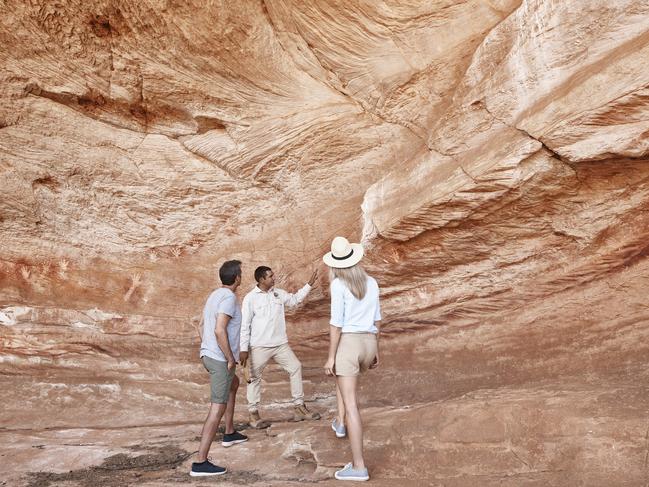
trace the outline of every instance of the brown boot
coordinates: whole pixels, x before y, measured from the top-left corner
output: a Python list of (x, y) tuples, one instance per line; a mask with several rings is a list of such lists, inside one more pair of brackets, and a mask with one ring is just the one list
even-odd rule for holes
[(249, 423), (252, 428), (257, 429), (262, 429), (270, 427), (270, 422), (261, 419), (258, 411), (251, 411), (249, 414)]
[(294, 421), (311, 420), (320, 420), (320, 414), (316, 412), (312, 412), (303, 404), (294, 407)]

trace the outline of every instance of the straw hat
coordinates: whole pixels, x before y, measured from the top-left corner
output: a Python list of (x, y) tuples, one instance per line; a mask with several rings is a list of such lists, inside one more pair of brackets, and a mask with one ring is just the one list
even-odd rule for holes
[(331, 246), (331, 252), (329, 252), (323, 256), (323, 261), (327, 266), (335, 268), (348, 268), (354, 266), (362, 259), (364, 253), (362, 245), (358, 243), (350, 243), (346, 238), (338, 236), (333, 239)]

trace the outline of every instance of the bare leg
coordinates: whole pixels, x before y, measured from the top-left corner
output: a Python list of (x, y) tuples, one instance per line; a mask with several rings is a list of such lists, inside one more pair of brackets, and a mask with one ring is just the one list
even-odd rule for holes
[(235, 375), (232, 381), (229, 394), (224, 416), (225, 430), (225, 434), (230, 434), (235, 432), (233, 420), (234, 414), (234, 410), (236, 395), (239, 385), (239, 378)]
[(341, 396), (340, 388), (336, 380), (336, 389), (337, 403), (338, 415), (336, 419), (338, 424), (344, 425), (345, 417), (345, 406), (342, 395)]
[(363, 434), (361, 418), (357, 403), (357, 397), (356, 390), (358, 377), (337, 376), (338, 387), (342, 396), (345, 408), (347, 431), (350, 440), (353, 462), (353, 468), (356, 470), (365, 468), (363, 456)]
[(201, 435), (201, 439), (197, 461), (199, 462), (204, 462), (207, 458), (209, 450), (218, 429), (219, 424), (226, 409), (226, 404), (211, 403), (209, 412), (203, 427)]

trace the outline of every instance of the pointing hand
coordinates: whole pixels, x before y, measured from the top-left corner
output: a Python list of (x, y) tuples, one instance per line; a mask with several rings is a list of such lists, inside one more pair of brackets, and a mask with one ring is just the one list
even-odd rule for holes
[(308, 284), (312, 287), (313, 287), (317, 280), (318, 274), (318, 269), (316, 268), (313, 272), (308, 282)]

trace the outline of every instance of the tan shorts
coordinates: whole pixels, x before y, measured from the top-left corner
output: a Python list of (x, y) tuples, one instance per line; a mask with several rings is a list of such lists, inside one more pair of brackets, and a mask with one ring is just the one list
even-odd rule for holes
[(356, 376), (360, 373), (366, 371), (375, 358), (377, 353), (377, 338), (375, 333), (342, 333), (335, 357), (335, 372), (337, 376)]

